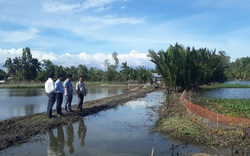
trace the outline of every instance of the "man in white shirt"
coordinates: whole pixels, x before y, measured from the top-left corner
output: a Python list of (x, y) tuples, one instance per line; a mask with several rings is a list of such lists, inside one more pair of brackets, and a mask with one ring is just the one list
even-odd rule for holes
[(85, 85), (83, 79), (84, 77), (81, 75), (79, 78), (79, 80), (76, 85), (76, 89), (78, 97), (78, 102), (77, 109), (78, 111), (82, 111), (83, 110), (82, 106), (83, 104), (84, 96), (86, 96), (87, 92), (86, 87), (85, 89)]
[(47, 113), (48, 118), (56, 117), (53, 115), (52, 114), (52, 109), (54, 104), (56, 100), (56, 94), (55, 94), (56, 92), (54, 84), (54, 79), (53, 81), (54, 75), (55, 74), (51, 73), (50, 72), (48, 80), (45, 83), (45, 90), (47, 94), (49, 99), (48, 98)]

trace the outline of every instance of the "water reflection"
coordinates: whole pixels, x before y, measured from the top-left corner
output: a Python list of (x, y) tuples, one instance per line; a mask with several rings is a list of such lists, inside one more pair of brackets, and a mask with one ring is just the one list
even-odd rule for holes
[(49, 156), (53, 156), (58, 154), (61, 155), (65, 155), (64, 148), (65, 145), (64, 134), (62, 127), (58, 127), (57, 130), (57, 137), (55, 137), (55, 136), (53, 132), (53, 131), (48, 132), (50, 140), (50, 142), (48, 150), (48, 154)]
[(146, 107), (144, 106), (148, 103), (145, 101), (131, 101), (127, 102), (127, 105), (131, 107), (133, 109), (139, 108), (142, 107), (140, 108)]
[(0, 89), (0, 92), (1, 96), (10, 97), (26, 96), (37, 96), (46, 95), (46, 92), (45, 94), (44, 89), (40, 88), (27, 88), (13, 89), (9, 89), (3, 88), (5, 89)]
[[(66, 125), (66, 133), (64, 133), (63, 128), (62, 126), (58, 127), (54, 130), (48, 131), (48, 134), (50, 142), (49, 145), (47, 153), (48, 155), (49, 156), (59, 155), (64, 156), (66, 152), (65, 151), (65, 150), (69, 152), (71, 154), (75, 152), (74, 141), (74, 129), (72, 123), (68, 123), (70, 124)], [(86, 135), (87, 130), (87, 126), (84, 124), (84, 120), (82, 117), (79, 121), (78, 128), (78, 132), (77, 130), (79, 142), (81, 146), (84, 146), (85, 143), (84, 142)], [(57, 136), (55, 136), (54, 132), (57, 132)], [(67, 148), (64, 146), (67, 145)]]
[(67, 133), (66, 137), (66, 141), (68, 148), (69, 153), (74, 153), (74, 148), (73, 144), (74, 140), (74, 132), (72, 124), (68, 124), (66, 127), (66, 135)]
[(79, 140), (81, 146), (84, 146), (85, 142), (84, 142), (86, 135), (87, 130), (87, 126), (84, 124), (84, 120), (79, 120), (78, 132), (78, 136)]

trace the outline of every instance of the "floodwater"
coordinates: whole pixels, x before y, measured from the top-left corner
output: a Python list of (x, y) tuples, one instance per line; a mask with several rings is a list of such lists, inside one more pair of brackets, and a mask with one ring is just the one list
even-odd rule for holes
[[(9, 118), (19, 116), (23, 116), (31, 114), (44, 112), (47, 110), (47, 106), (48, 98), (43, 88), (24, 88), (22, 89), (0, 89), (0, 120), (8, 119)], [(113, 96), (122, 94), (126, 91), (127, 87), (89, 87), (88, 90), (88, 94), (85, 98), (84, 101), (96, 100), (97, 99)], [(77, 104), (77, 96), (78, 95), (74, 94), (72, 104)], [(65, 107), (64, 103), (63, 101), (62, 107)], [(54, 110), (56, 105), (57, 104), (54, 104)]]
[[(100, 112), (83, 118), (77, 122), (56, 128), (50, 131), (45, 134), (34, 137), (28, 142), (15, 147), (11, 147), (5, 150), (0, 151), (0, 155), (10, 156), (30, 156), (34, 155), (38, 156), (42, 156), (46, 155), (51, 156), (67, 155), (76, 156), (80, 155), (91, 156), (150, 156), (153, 147), (155, 150), (155, 156), (160, 155), (164, 156), (171, 155), (186, 155), (192, 153), (200, 153), (204, 152), (212, 154), (219, 152), (223, 155), (224, 150), (189, 144), (174, 140), (170, 138), (151, 131), (152, 128), (157, 121), (158, 117), (157, 111), (165, 100), (165, 95), (161, 92), (153, 92), (146, 95), (146, 97), (136, 100), (127, 102), (115, 108)], [(9, 89), (0, 89), (0, 103), (2, 107), (0, 111), (0, 117), (8, 118), (13, 116), (22, 115), (28, 113), (45, 112), (47, 105), (47, 97), (43, 89), (28, 89), (30, 93), (22, 93), (20, 90), (16, 91)], [(98, 88), (92, 94), (90, 90), (88, 95), (85, 100), (89, 100), (121, 94), (127, 89), (122, 89)], [(229, 98), (237, 94), (238, 98), (244, 98), (246, 94), (244, 93), (236, 94), (242, 89), (238, 89), (232, 91), (228, 89), (217, 91), (218, 90), (211, 91), (203, 95), (206, 96), (215, 95), (219, 94), (219, 97)], [(249, 89), (243, 89), (245, 93), (246, 91), (249, 95)], [(29, 105), (33, 107), (30, 112)], [(72, 103), (76, 103), (76, 96), (74, 96), (75, 101)]]
[(77, 122), (53, 129), (46, 134), (33, 138), (30, 142), (22, 144), (16, 147), (12, 147), (0, 152), (0, 155), (12, 155), (24, 156), (31, 155), (42, 156), (47, 155), (51, 156), (60, 155), (67, 155), (76, 156), (80, 155), (89, 156), (146, 156), (151, 154), (152, 148), (155, 148), (155, 155), (162, 155), (164, 156), (173, 154), (176, 155), (177, 153), (181, 155), (189, 153), (200, 152), (207, 149), (205, 148), (179, 142), (152, 132), (151, 129), (157, 120), (158, 119), (158, 115), (157, 111), (165, 99), (165, 95), (161, 92), (151, 92), (146, 97), (133, 101), (126, 102), (124, 105), (117, 106), (116, 108), (100, 112), (98, 114), (85, 117)]
[[(250, 88), (219, 88), (221, 89), (216, 89), (210, 90), (203, 92), (198, 96), (205, 97), (219, 98), (236, 99), (250, 99)], [(250, 81), (229, 81), (225, 83), (228, 84), (239, 84), (250, 85)]]

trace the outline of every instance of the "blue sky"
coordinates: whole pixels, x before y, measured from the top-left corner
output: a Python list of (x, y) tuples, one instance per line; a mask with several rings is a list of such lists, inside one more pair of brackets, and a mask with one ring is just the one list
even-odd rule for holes
[(112, 60), (111, 54), (117, 51), (120, 63), (127, 61), (129, 66), (145, 66), (150, 68), (154, 67), (147, 56), (149, 49), (153, 49), (157, 52), (162, 49), (165, 50), (172, 44), (179, 43), (186, 47), (189, 46), (197, 48), (205, 47), (211, 50), (224, 51), (230, 56), (232, 62), (237, 58), (250, 56), (248, 45), (250, 41), (250, 1), (246, 0), (163, 0), (54, 0), (0, 0), (0, 64), (2, 65), (8, 57), (21, 56), (22, 48), (29, 47), (34, 57), (40, 60), (45, 59), (50, 59), (56, 64), (66, 66), (84, 64), (90, 67), (97, 67), (103, 68), (105, 59)]

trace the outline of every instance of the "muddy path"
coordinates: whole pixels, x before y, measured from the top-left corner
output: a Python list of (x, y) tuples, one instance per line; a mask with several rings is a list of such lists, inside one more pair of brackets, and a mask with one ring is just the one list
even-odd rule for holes
[[(127, 92), (121, 95), (90, 101), (85, 101), (83, 105), (84, 110), (81, 112), (74, 111), (74, 112), (65, 113), (65, 115), (61, 117), (57, 117), (50, 119), (47, 118), (46, 112), (42, 113), (33, 114), (28, 116), (21, 117), (17, 117), (5, 120), (0, 121), (0, 150), (6, 149), (11, 146), (16, 146), (22, 143), (29, 141), (30, 138), (43, 133), (58, 126), (65, 125), (69, 123), (73, 123), (77, 121), (81, 118), (101, 111), (116, 107), (117, 106), (123, 104), (128, 101), (136, 99), (141, 97), (145, 97), (147, 93), (154, 91), (154, 89), (149, 89), (145, 90), (141, 89), (139, 90)], [(73, 105), (73, 110), (76, 110), (76, 105)], [(55, 111), (52, 113), (55, 114)]]

